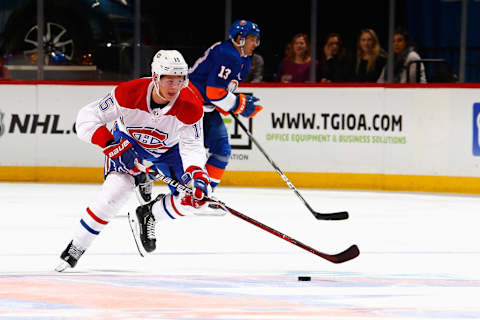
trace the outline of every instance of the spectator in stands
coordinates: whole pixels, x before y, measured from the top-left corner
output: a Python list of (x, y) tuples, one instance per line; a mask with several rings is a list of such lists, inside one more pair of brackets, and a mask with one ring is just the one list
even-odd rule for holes
[(343, 46), (341, 36), (337, 33), (330, 33), (326, 38), (323, 49), (320, 55), (319, 78), (321, 82), (343, 82), (350, 81), (352, 74), (352, 67), (351, 60)]
[[(412, 83), (416, 82), (417, 68), (418, 64), (415, 63), (409, 64), (413, 61), (421, 60), (419, 54), (415, 51), (415, 47), (411, 41), (407, 30), (403, 28), (397, 28), (394, 33), (394, 39), (393, 48), (395, 55), (393, 82), (398, 83), (405, 83), (409, 82)], [(426, 75), (424, 66), (422, 62), (418, 71), (420, 76), (420, 83), (426, 83)], [(378, 80), (379, 83), (383, 83), (387, 81), (387, 66), (385, 66)]]
[(357, 45), (356, 62), (352, 81), (357, 82), (377, 82), (378, 79), (387, 61), (387, 54), (380, 46), (378, 38), (374, 30), (370, 29), (362, 29), (358, 38)]
[(11, 80), (12, 78), (10, 72), (6, 66), (4, 65), (5, 59), (0, 56), (0, 80)]
[[(309, 38), (306, 34), (300, 33), (294, 36), (292, 40), (286, 48), (286, 55), (280, 64), (277, 72), (276, 79), (277, 82), (310, 82), (310, 68), (311, 62)], [(316, 61), (316, 65), (318, 65), (318, 61)]]
[(250, 82), (255, 83), (262, 82), (263, 78), (264, 68), (264, 61), (262, 56), (254, 52), (251, 58), (251, 67), (249, 72), (243, 81), (244, 82)]

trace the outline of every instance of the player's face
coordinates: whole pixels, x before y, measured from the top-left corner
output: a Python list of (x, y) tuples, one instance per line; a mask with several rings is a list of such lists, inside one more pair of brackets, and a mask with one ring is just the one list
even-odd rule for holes
[(169, 101), (174, 98), (177, 93), (182, 89), (185, 82), (185, 80), (184, 76), (166, 75), (162, 76), (159, 82), (159, 90), (161, 95)]
[(251, 56), (256, 48), (257, 48), (259, 44), (259, 40), (258, 36), (254, 35), (248, 35), (245, 39), (244, 51), (245, 55)]

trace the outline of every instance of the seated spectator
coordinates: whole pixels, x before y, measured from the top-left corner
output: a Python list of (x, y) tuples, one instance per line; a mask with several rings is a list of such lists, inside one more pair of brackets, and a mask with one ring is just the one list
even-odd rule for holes
[(4, 60), (1, 56), (0, 58), (0, 80), (11, 80), (12, 78), (10, 72), (6, 66), (4, 64), (5, 58)]
[[(411, 83), (416, 82), (417, 64), (414, 63), (409, 66), (409, 62), (420, 60), (419, 54), (415, 51), (415, 47), (410, 40), (408, 33), (404, 28), (397, 28), (394, 33), (394, 37), (393, 50), (395, 54), (393, 82), (398, 83), (407, 83), (407, 79)], [(383, 70), (378, 80), (379, 83), (387, 82), (387, 64), (383, 69)], [(426, 77), (424, 65), (420, 63), (420, 83), (426, 83)]]
[(343, 82), (350, 81), (352, 72), (351, 62), (350, 58), (347, 54), (346, 50), (343, 46), (341, 38), (338, 33), (330, 33), (326, 38), (323, 50), (320, 55), (319, 78), (321, 82)]
[(263, 78), (264, 68), (264, 61), (262, 56), (254, 52), (251, 58), (251, 67), (249, 72), (245, 78), (244, 78), (243, 82), (250, 82), (255, 83), (262, 82)]
[[(295, 35), (290, 43), (286, 48), (286, 56), (281, 62), (278, 69), (276, 77), (277, 82), (310, 82), (310, 68), (311, 62), (309, 37), (305, 34), (300, 33)], [(318, 61), (316, 61), (316, 65), (318, 65)]]
[(374, 30), (370, 29), (363, 29), (360, 33), (357, 43), (356, 63), (352, 81), (357, 82), (377, 82), (378, 79), (387, 61), (387, 53), (380, 47), (378, 38)]

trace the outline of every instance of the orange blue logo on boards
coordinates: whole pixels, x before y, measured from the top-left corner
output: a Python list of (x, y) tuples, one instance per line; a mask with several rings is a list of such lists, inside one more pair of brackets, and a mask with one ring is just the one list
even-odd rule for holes
[(473, 146), (472, 151), (474, 156), (480, 156), (480, 107), (480, 103), (474, 103), (473, 106)]

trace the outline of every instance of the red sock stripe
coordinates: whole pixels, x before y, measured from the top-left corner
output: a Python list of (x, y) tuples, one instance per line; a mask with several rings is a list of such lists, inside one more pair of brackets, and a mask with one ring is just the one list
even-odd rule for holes
[(180, 216), (185, 216), (181, 214), (177, 209), (174, 203), (173, 195), (170, 196), (171, 202), (171, 204), (175, 212)]
[(103, 224), (105, 225), (109, 222), (103, 220), (98, 217), (87, 207), (87, 213), (97, 222), (101, 224)]

